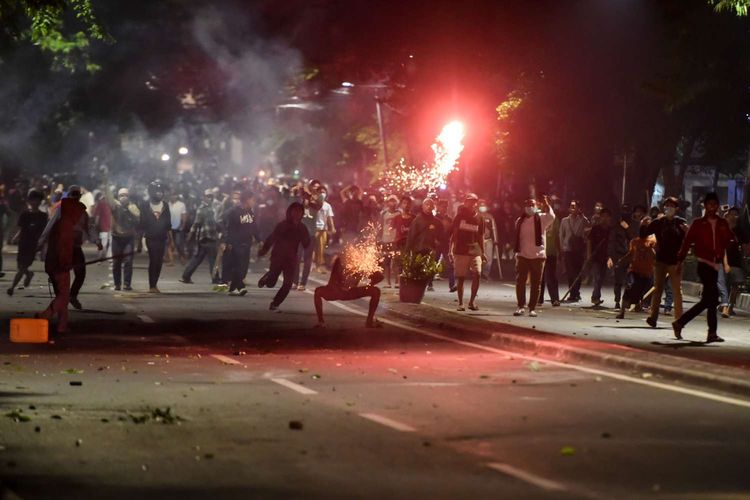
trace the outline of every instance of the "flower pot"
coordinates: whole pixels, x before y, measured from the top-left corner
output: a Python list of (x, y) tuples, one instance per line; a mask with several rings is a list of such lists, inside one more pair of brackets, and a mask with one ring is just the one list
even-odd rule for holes
[(428, 281), (427, 279), (421, 280), (415, 280), (402, 277), (400, 278), (399, 298), (401, 302), (410, 303), (421, 303), (425, 293), (425, 291)]

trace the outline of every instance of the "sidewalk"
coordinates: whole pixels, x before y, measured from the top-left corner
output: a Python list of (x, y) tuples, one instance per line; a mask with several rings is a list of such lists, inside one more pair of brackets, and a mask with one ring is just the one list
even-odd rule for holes
[[(532, 353), (558, 360), (602, 365), (635, 373), (645, 378), (656, 376), (689, 384), (706, 386), (718, 390), (750, 395), (750, 316), (743, 312), (730, 319), (719, 318), (719, 334), (727, 341), (719, 344), (705, 344), (706, 330), (705, 315), (700, 316), (684, 329), (682, 341), (674, 339), (671, 326), (672, 316), (661, 316), (656, 330), (645, 324), (646, 313), (627, 313), (624, 320), (616, 320), (611, 288), (604, 290), (604, 306), (595, 308), (584, 302), (553, 308), (546, 302), (536, 318), (512, 316), (516, 306), (514, 284), (496, 282), (482, 283), (477, 301), (480, 311), (456, 312), (456, 295), (447, 292), (447, 281), (435, 282), (436, 292), (426, 292), (424, 302), (420, 305), (399, 303), (397, 289), (384, 289), (384, 301), (387, 314), (445, 330), (468, 340), (474, 339), (493, 343), (508, 349)], [(697, 300), (695, 296), (686, 296), (685, 310)], [(583, 288), (582, 297), (590, 297), (591, 289)]]

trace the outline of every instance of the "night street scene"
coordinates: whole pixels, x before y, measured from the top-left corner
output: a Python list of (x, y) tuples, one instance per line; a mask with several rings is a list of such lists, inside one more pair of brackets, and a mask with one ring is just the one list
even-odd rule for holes
[(214, 0), (0, 0), (0, 500), (37, 499), (591, 499), (750, 499), (750, 0)]

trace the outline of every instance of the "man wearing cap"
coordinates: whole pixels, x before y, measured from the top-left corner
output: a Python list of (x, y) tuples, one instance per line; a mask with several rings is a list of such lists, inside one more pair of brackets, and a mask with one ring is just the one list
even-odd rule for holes
[(717, 194), (712, 192), (706, 194), (704, 198), (704, 216), (693, 221), (683, 241), (677, 256), (677, 265), (681, 266), (690, 248), (694, 246), (694, 252), (698, 262), (697, 272), (703, 288), (700, 301), (696, 303), (687, 311), (672, 323), (674, 334), (677, 339), (682, 339), (681, 332), (684, 327), (705, 309), (707, 313), (707, 320), (708, 330), (706, 343), (725, 341), (717, 333), (717, 307), (719, 303), (718, 278), (718, 269), (723, 263), (726, 250), (735, 239), (735, 236), (726, 220), (718, 216), (719, 200)]
[(513, 316), (521, 316), (525, 313), (526, 299), (525, 292), (527, 280), (530, 281), (530, 289), (528, 305), (529, 316), (534, 317), (538, 316), (535, 310), (540, 293), (540, 285), (546, 257), (545, 244), (545, 232), (554, 223), (555, 215), (545, 195), (539, 208), (535, 199), (526, 200), (523, 214), (516, 220), (516, 231), (515, 244), (517, 277), (516, 282), (517, 309)]
[(466, 311), (463, 304), (464, 290), (464, 282), (467, 275), (471, 272), (472, 278), (471, 294), (468, 306), (470, 310), (478, 310), (475, 301), (479, 289), (482, 264), (486, 259), (483, 245), (484, 221), (477, 211), (478, 198), (476, 194), (470, 193), (465, 196), (464, 204), (459, 208), (454, 220), (449, 254), (449, 258), (454, 262), (455, 275), (457, 279), (458, 305), (458, 311)]
[(209, 274), (213, 283), (218, 283), (213, 274), (214, 267), (217, 255), (218, 228), (213, 207), (213, 191), (210, 189), (206, 189), (201, 204), (196, 211), (195, 220), (191, 228), (187, 238), (188, 243), (194, 240), (198, 247), (197, 251), (193, 256), (186, 267), (180, 280), (182, 283), (189, 284), (193, 283), (191, 279), (192, 275), (205, 258), (208, 256)]

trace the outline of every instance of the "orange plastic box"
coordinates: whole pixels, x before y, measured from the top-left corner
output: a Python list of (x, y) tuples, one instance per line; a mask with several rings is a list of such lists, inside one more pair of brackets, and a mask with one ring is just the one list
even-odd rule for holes
[(43, 319), (19, 318), (15, 318), (10, 320), (10, 341), (16, 343), (48, 343), (48, 320)]

